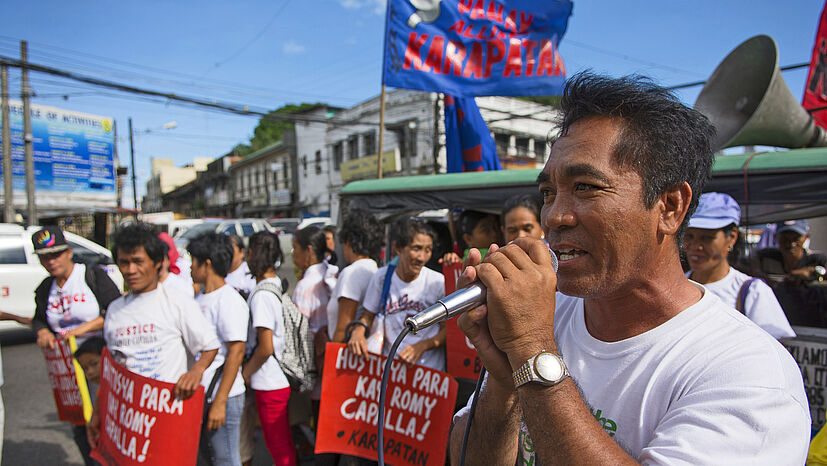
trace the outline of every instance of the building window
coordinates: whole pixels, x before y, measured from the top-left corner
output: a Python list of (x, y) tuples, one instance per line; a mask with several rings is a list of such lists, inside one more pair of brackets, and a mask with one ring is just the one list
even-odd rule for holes
[(302, 156), (302, 160), (303, 176), (306, 177), (307, 177), (307, 156), (305, 155)]
[(334, 163), (334, 168), (337, 172), (340, 168), (340, 166), (343, 161), (343, 142), (340, 141), (332, 146)]
[(347, 160), (353, 160), (359, 158), (358, 147), (358, 135), (354, 135), (347, 139)]
[(377, 153), (376, 148), (376, 139), (375, 132), (369, 132), (364, 134), (363, 139), (363, 147), (364, 153), (362, 154), (366, 156), (369, 155), (373, 155)]
[(528, 157), (532, 154), (529, 153), (529, 138), (525, 137), (515, 137), (515, 143), (517, 154), (517, 156), (522, 157)]
[(509, 134), (495, 133), (494, 136), (496, 148), (497, 152), (500, 157), (504, 157), (508, 155), (509, 144), (510, 140)]
[(283, 165), (283, 177), (285, 188), (288, 188), (290, 184), (289, 180), (288, 167), (288, 160), (285, 160), (284, 164)]
[(322, 173), (321, 152), (322, 151), (316, 151), (315, 156), (315, 170), (317, 175), (319, 175)]

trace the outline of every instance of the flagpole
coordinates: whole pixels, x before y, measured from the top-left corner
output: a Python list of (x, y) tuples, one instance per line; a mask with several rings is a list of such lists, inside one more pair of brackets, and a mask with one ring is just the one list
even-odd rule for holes
[(382, 84), (380, 99), (380, 114), (378, 144), (378, 152), (377, 179), (382, 179), (383, 171), (383, 153), (384, 131), (385, 104), (386, 88), (385, 84)]

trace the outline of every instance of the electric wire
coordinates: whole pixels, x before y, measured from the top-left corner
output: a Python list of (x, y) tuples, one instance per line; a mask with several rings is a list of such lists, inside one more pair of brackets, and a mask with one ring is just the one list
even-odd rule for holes
[(391, 367), (395, 357), (396, 352), (403, 339), (411, 332), (411, 328), (406, 326), (400, 333), (390, 349), (382, 376), (380, 391), (379, 408), (379, 417), (377, 427), (378, 445), (377, 449), (378, 459), (379, 466), (384, 466), (384, 427), (385, 407), (386, 395)]

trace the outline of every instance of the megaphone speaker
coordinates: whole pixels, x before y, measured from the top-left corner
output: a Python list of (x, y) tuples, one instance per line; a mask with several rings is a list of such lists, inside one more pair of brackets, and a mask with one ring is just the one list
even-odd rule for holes
[(802, 107), (786, 85), (778, 65), (778, 50), (775, 41), (767, 35), (759, 35), (749, 39), (738, 46), (721, 62), (707, 81), (695, 103), (694, 108), (706, 115), (717, 129), (717, 136), (713, 146), (716, 151), (728, 147), (750, 145), (761, 145), (792, 148), (827, 146), (827, 132), (816, 125), (811, 115)]

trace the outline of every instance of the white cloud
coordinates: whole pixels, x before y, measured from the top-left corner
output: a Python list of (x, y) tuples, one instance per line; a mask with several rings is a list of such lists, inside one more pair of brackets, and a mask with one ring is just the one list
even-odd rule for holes
[(306, 51), (306, 47), (298, 43), (291, 39), (286, 42), (283, 46), (283, 53), (290, 55), (295, 55), (304, 53)]
[(372, 10), (375, 13), (381, 15), (385, 13), (387, 0), (337, 0), (342, 7), (348, 9), (355, 10), (364, 8)]

